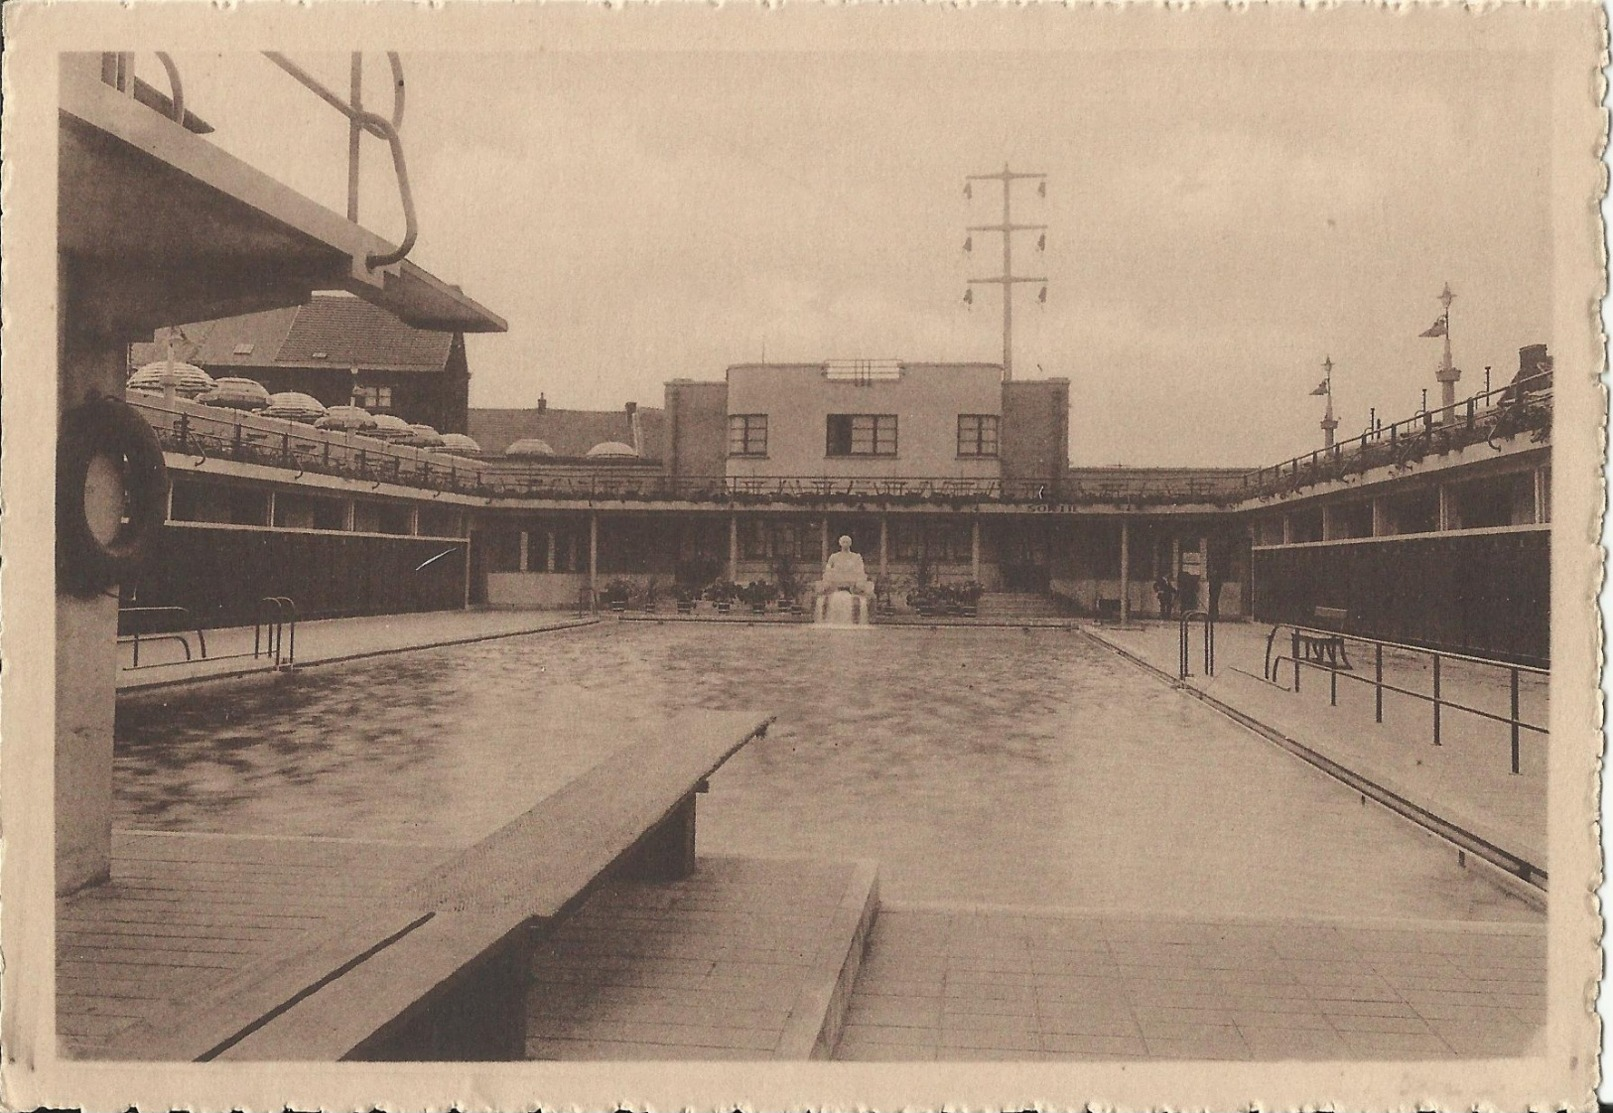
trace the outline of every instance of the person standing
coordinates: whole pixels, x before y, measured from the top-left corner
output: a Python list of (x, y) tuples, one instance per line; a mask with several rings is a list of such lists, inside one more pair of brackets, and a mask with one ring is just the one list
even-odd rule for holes
[(1156, 578), (1154, 585), (1154, 591), (1158, 600), (1161, 617), (1167, 619), (1172, 617), (1175, 595), (1175, 590), (1165, 575), (1162, 574)]

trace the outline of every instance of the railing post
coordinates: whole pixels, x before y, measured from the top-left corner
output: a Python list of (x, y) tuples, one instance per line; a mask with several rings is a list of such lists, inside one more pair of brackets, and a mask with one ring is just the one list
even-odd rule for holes
[(1375, 697), (1375, 721), (1380, 725), (1383, 721), (1383, 672), (1382, 643), (1375, 643), (1375, 666), (1374, 675)]
[(189, 414), (181, 413), (178, 424), (178, 444), (181, 450), (186, 450), (188, 446), (189, 420)]
[(1433, 740), (1435, 745), (1442, 745), (1441, 736), (1441, 657), (1436, 652), (1433, 656), (1433, 727), (1434, 735)]
[(281, 456), (283, 465), (289, 466), (292, 457), (290, 441), (290, 432), (287, 431), (282, 434)]
[(1298, 693), (1301, 687), (1300, 642), (1297, 627), (1291, 634), (1291, 661), (1293, 666), (1294, 682), (1294, 691)]
[(1516, 774), (1520, 773), (1519, 672), (1515, 665), (1509, 668), (1510, 674), (1510, 701), (1511, 773)]
[(233, 426), (232, 454), (233, 458), (239, 461), (242, 454), (243, 434), (242, 426), (238, 420)]

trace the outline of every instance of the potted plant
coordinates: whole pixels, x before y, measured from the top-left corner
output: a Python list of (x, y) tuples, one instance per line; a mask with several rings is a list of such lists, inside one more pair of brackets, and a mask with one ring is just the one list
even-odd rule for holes
[(655, 613), (659, 586), (657, 580), (652, 577), (644, 586), (642, 610), (647, 614)]
[(675, 590), (676, 607), (679, 614), (693, 614), (696, 604), (696, 594), (691, 588), (680, 585)]
[(601, 599), (612, 613), (624, 613), (632, 592), (632, 586), (625, 580), (618, 577), (608, 582), (601, 593)]
[(711, 585), (708, 592), (718, 614), (726, 615), (730, 613), (734, 601), (738, 595), (738, 588), (732, 581), (718, 580)]
[(761, 581), (752, 581), (743, 589), (742, 596), (743, 601), (749, 603), (753, 612), (759, 614), (765, 613), (768, 599), (774, 597), (775, 589), (770, 585)]

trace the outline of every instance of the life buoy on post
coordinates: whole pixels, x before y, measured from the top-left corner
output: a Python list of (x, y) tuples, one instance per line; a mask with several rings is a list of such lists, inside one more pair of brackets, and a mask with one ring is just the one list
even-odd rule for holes
[[(81, 596), (93, 595), (137, 572), (154, 547), (166, 517), (169, 480), (161, 444), (147, 420), (120, 398), (98, 395), (66, 413), (62, 420), (58, 444), (56, 525), (58, 590)], [(99, 457), (111, 458), (121, 466), (125, 495), (123, 520), (109, 541), (97, 536), (86, 513), (86, 486), (92, 461)]]

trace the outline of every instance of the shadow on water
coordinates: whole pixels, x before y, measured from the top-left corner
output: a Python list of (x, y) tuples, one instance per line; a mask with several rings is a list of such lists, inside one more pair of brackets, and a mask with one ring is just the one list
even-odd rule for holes
[(130, 709), (118, 717), (116, 778), (119, 819), (125, 826), (469, 842), (495, 828), (673, 711), (690, 709), (773, 711), (779, 719), (766, 739), (744, 748), (715, 778), (700, 807), (703, 852), (877, 859), (888, 898), (1286, 915), (1513, 919), (1534, 914), (1456, 864), (1454, 853), (1106, 651), (1065, 630), (872, 630), (835, 634), (807, 629), (668, 624), (607, 626), (569, 634), (519, 637), (316, 669), (257, 691), (203, 693), (170, 706)]

